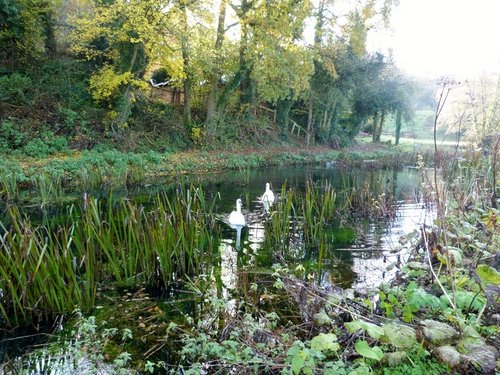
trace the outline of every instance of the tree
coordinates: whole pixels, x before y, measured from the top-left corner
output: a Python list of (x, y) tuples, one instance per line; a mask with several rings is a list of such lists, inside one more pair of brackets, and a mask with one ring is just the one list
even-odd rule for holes
[(75, 29), (72, 35), (73, 41), (73, 51), (82, 57), (94, 63), (95, 71), (90, 80), (90, 87), (94, 100), (107, 106), (111, 109), (108, 113), (108, 120), (113, 130), (125, 127), (130, 114), (134, 88), (145, 87), (145, 83), (142, 79), (148, 60), (159, 40), (160, 35), (159, 31), (164, 15), (162, 11), (165, 4), (155, 0), (133, 0), (129, 1), (121, 0), (113, 1), (97, 1), (82, 18), (75, 20)]
[(240, 30), (238, 49), (238, 64), (234, 72), (226, 72), (229, 78), (217, 101), (217, 116), (221, 117), (231, 95), (239, 89), (238, 108), (247, 116), (252, 114), (257, 101), (268, 101), (274, 103), (291, 95), (299, 96), (307, 87), (307, 80), (312, 72), (312, 66), (309, 50), (299, 43), (304, 25), (305, 20), (309, 13), (309, 1), (280, 0), (272, 4), (266, 1), (254, 1), (244, 0), (238, 5), (232, 5), (237, 16)]
[[(370, 94), (365, 91), (368, 87), (373, 90), (374, 86), (366, 84), (373, 81), (377, 65), (375, 60), (371, 61), (365, 59), (367, 33), (379, 23), (387, 21), (393, 1), (378, 2), (369, 0), (358, 2), (350, 9), (336, 9), (336, 3), (329, 0), (320, 0), (315, 11), (316, 26), (313, 46), (316, 57), (314, 61), (315, 72), (310, 82), (308, 108), (307, 125), (309, 132), (315, 132), (317, 138), (322, 141), (334, 138), (336, 142), (340, 139), (352, 138), (359, 130), (363, 121), (369, 114), (365, 112)], [(344, 114), (349, 109), (353, 109), (349, 115)], [(359, 94), (365, 98), (358, 100)]]
[(54, 52), (54, 29), (53, 14), (56, 8), (55, 2), (49, 0), (0, 0), (0, 57), (2, 65), (13, 66), (21, 64), (26, 64), (33, 59), (37, 60), (47, 53)]

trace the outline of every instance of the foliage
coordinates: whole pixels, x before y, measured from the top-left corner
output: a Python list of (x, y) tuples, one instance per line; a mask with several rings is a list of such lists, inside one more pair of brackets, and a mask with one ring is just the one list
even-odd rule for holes
[(38, 158), (42, 158), (55, 153), (60, 152), (67, 151), (68, 147), (67, 139), (62, 136), (55, 136), (51, 131), (47, 131), (42, 133), (38, 137), (31, 140), (23, 147), (23, 152), (28, 156)]
[(57, 136), (50, 130), (43, 129), (37, 134), (31, 134), (23, 130), (24, 125), (15, 119), (7, 119), (2, 122), (0, 126), (0, 152), (6, 152), (14, 150), (22, 151), (26, 156), (40, 158), (46, 157), (55, 153), (67, 151), (68, 147), (67, 139), (62, 136)]
[(412, 281), (408, 285), (404, 290), (391, 290), (387, 292), (381, 291), (380, 296), (381, 306), (385, 311), (386, 316), (390, 317), (397, 316), (401, 316), (405, 322), (410, 322), (415, 318), (415, 314), (426, 309), (427, 312), (437, 311), (445, 306), (440, 300), (439, 298), (418, 286), (416, 282)]
[[(129, 364), (131, 357), (129, 353), (122, 349), (126, 342), (133, 339), (128, 329), (108, 328), (106, 322), (98, 324), (94, 316), (84, 317), (81, 312), (77, 309), (74, 328), (70, 333), (69, 338), (62, 338), (60, 342), (51, 343), (44, 348), (35, 350), (27, 355), (16, 359), (14, 363), (7, 365), (7, 369), (21, 375), (30, 374), (34, 371), (53, 374), (82, 373), (103, 373), (117, 375), (133, 374), (137, 372), (130, 369)], [(118, 353), (115, 358), (109, 356), (109, 349), (112, 343), (120, 342)], [(158, 365), (148, 361), (148, 367), (153, 369)]]
[[(362, 72), (371, 63), (363, 48), (369, 28), (387, 19), (393, 2), (385, 1), (378, 4), (365, 0), (344, 9), (333, 4), (281, 0), (272, 5), (262, 1), (246, 1), (234, 7), (224, 0), (217, 11), (212, 0), (194, 2), (174, 1), (167, 6), (161, 1), (68, 2), (33, 0), (15, 0), (2, 7), (1, 57), (8, 62), (5, 72), (0, 72), (0, 103), (5, 103), (6, 117), (17, 117), (39, 127), (43, 126), (68, 139), (68, 144), (80, 149), (89, 149), (109, 136), (123, 150), (130, 150), (132, 142), (121, 142), (124, 138), (137, 136), (129, 127), (140, 124), (145, 128), (155, 123), (145, 122), (141, 114), (144, 103), (149, 107), (154, 100), (146, 95), (149, 77), (182, 91), (182, 112), (174, 105), (174, 115), (160, 120), (169, 123), (170, 127), (157, 126), (149, 137), (155, 139), (161, 133), (170, 144), (187, 143), (202, 147), (215, 143), (228, 145), (236, 140), (244, 141), (261, 137), (262, 128), (254, 132), (252, 121), (264, 122), (268, 128), (264, 132), (288, 137), (288, 125), (293, 121), (308, 129), (307, 100), (313, 100), (313, 117), (308, 134), (300, 137), (336, 145), (346, 145), (358, 131), (366, 116), (356, 117), (355, 98), (369, 87), (375, 87), (378, 81)], [(317, 17), (322, 25), (313, 47), (308, 45), (303, 32), (310, 17)], [(266, 116), (258, 113), (262, 104), (279, 112), (279, 128)], [(34, 155), (41, 146), (37, 140), (29, 152)], [(235, 22), (226, 29), (231, 11)], [(200, 133), (190, 137), (189, 130), (200, 129)], [(148, 145), (161, 150), (161, 145)], [(40, 157), (47, 153), (40, 149)]]
[(30, 77), (25, 76), (19, 73), (13, 73), (13, 74), (0, 77), (0, 102), (5, 102), (14, 105), (18, 105), (29, 104), (29, 99), (27, 95), (31, 88), (32, 84)]
[[(193, 188), (188, 191), (180, 191), (176, 197), (171, 199), (164, 194), (157, 195), (154, 211), (146, 212), (142, 206), (128, 202), (122, 202), (117, 213), (110, 205), (105, 210), (97, 199), (89, 199), (82, 210), (70, 205), (67, 222), (60, 224), (49, 221), (43, 225), (34, 225), (24, 219), (16, 205), (8, 210), (8, 226), (1, 226), (4, 233), (0, 240), (0, 288), (2, 292), (0, 310), (1, 317), (8, 325), (23, 322), (33, 322), (70, 311), (77, 305), (86, 312), (93, 307), (98, 285), (106, 280), (112, 280), (120, 286), (133, 286), (142, 283), (162, 288), (176, 278), (199, 271), (202, 259), (215, 249), (212, 234), (215, 229), (211, 216), (215, 204), (206, 201), (201, 190)], [(39, 190), (43, 193), (48, 190), (46, 183), (41, 178), (37, 183), (44, 182)], [(56, 233), (49, 229), (58, 224)]]

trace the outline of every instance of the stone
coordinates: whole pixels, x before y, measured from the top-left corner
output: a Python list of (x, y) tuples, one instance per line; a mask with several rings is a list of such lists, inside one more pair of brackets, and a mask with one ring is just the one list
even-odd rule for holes
[(435, 348), (433, 352), (437, 359), (446, 364), (451, 368), (455, 368), (459, 366), (462, 360), (462, 355), (452, 346), (446, 345), (448, 346), (443, 346)]
[(418, 329), (419, 335), (423, 336), (426, 342), (436, 345), (448, 344), (459, 335), (458, 331), (449, 325), (438, 321), (428, 319), (420, 322)]
[(494, 374), (496, 366), (496, 361), (499, 356), (499, 352), (495, 347), (487, 345), (479, 345), (474, 347), (463, 356), (468, 359), (475, 367), (481, 369), (482, 373), (487, 374)]

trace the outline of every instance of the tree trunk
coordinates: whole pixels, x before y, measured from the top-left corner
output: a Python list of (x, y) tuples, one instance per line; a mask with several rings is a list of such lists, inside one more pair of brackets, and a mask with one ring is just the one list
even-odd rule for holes
[[(248, 27), (244, 19), (241, 25), (241, 36), (239, 57), (240, 61), (240, 70), (242, 74), (240, 84), (240, 104), (243, 110), (243, 113), (247, 116), (251, 115), (254, 95), (254, 90), (251, 78), (251, 72), (252, 68), (250, 63), (247, 59), (248, 43)], [(241, 18), (243, 19), (248, 11), (251, 9), (252, 4), (247, 0), (242, 0), (241, 5), (242, 13)]]
[(377, 130), (376, 137), (376, 141), (377, 143), (380, 142), (382, 130), (383, 129), (383, 125), (385, 120), (386, 111), (384, 110), (381, 111), (380, 122)]
[(207, 130), (210, 135), (213, 129), (212, 128), (214, 118), (216, 114), (216, 106), (217, 86), (220, 75), (220, 67), (221, 57), (220, 52), (224, 38), (224, 30), (226, 11), (228, 0), (222, 0), (220, 5), (216, 39), (214, 48), (216, 55), (212, 72), (209, 95), (207, 101), (207, 111), (206, 120), (208, 125)]
[(282, 133), (288, 133), (289, 119), (289, 112), (293, 104), (293, 100), (289, 98), (281, 100), (280, 99), (277, 103), (276, 110), (276, 116), (277, 122), (280, 126), (282, 130)]
[[(131, 86), (132, 85), (128, 84), (122, 97), (122, 101), (116, 120), (112, 122), (111, 127), (112, 131), (115, 132), (114, 125), (118, 125), (119, 129), (123, 127), (126, 123), (130, 115), (131, 99)], [(129, 68), (129, 72), (133, 73), (135, 64), (136, 62), (139, 48), (139, 44), (135, 44)]]
[(309, 146), (311, 135), (312, 137), (313, 125), (313, 98), (311, 94), (310, 93), (309, 99), (308, 118), (307, 124), (307, 128), (308, 134), (307, 133), (306, 145)]
[(373, 143), (377, 142), (377, 130), (379, 118), (379, 116), (378, 112), (375, 112), (373, 116), (373, 122), (372, 137), (372, 141)]
[(396, 119), (396, 124), (395, 141), (395, 145), (399, 145), (401, 129), (402, 125), (402, 112), (401, 110), (397, 110)]
[(181, 20), (183, 32), (181, 39), (181, 48), (184, 67), (184, 71), (186, 76), (183, 83), (184, 96), (183, 119), (185, 125), (190, 125), (192, 121), (191, 113), (192, 101), (192, 79), (190, 71), (190, 55), (188, 41), (187, 5), (185, 1), (181, 1)]

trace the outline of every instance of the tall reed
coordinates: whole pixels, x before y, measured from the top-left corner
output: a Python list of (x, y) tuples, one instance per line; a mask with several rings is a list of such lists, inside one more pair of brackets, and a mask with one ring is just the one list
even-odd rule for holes
[(336, 214), (335, 206), (336, 198), (336, 191), (328, 181), (321, 184), (308, 181), (304, 193), (295, 188), (291, 188), (287, 189), (285, 185), (282, 187), (280, 198), (275, 205), (271, 216), (266, 225), (266, 239), (271, 245), (275, 246), (279, 244), (285, 247), (291, 243), (304, 242), (310, 244), (319, 242), (325, 238), (324, 233), (325, 227), (332, 222)]
[(35, 226), (27, 219), (22, 217), (17, 207), (11, 205), (9, 209), (12, 225), (9, 229), (1, 227), (4, 233), (0, 238), (0, 312), (3, 318), (8, 324), (47, 318), (48, 315), (61, 313), (73, 310), (77, 305), (85, 309), (93, 304), (95, 297), (96, 287), (95, 283), (81, 282), (80, 278), (88, 281), (93, 270), (75, 262), (76, 258), (85, 259), (88, 264), (95, 254), (78, 254), (72, 246), (73, 227), (63, 228), (55, 232), (49, 230), (43, 226)]
[(19, 182), (14, 174), (8, 173), (10, 174), (0, 173), (0, 199), (7, 200), (5, 201), (10, 201), (18, 199), (19, 195)]
[(0, 238), (0, 316), (10, 325), (24, 321), (29, 322), (73, 310), (76, 306), (85, 311), (94, 305), (98, 286), (103, 283), (127, 286), (136, 286), (143, 283), (162, 287), (186, 274), (199, 272), (206, 256), (216, 249), (214, 234), (216, 223), (213, 218), (215, 199), (210, 203), (206, 202), (202, 189), (178, 189), (173, 198), (164, 193), (158, 194), (151, 209), (124, 200), (117, 207), (89, 198), (84, 209), (70, 206), (67, 221), (53, 229), (52, 223), (36, 226), (23, 216), (16, 206), (10, 206), (8, 212), (10, 226), (0, 228), (3, 234)]

